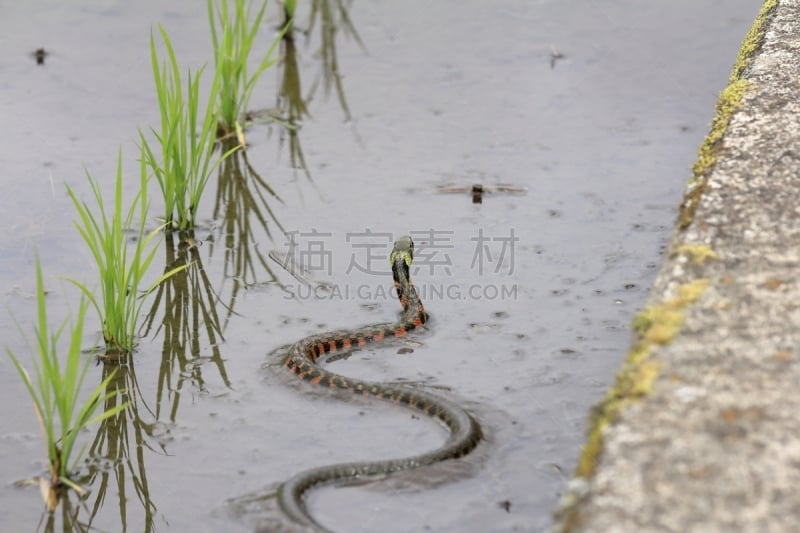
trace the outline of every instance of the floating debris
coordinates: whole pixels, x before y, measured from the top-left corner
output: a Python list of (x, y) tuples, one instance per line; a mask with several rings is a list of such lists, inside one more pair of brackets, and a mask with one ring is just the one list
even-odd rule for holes
[(462, 194), (467, 193), (472, 195), (472, 203), (477, 204), (482, 204), (484, 195), (489, 194), (507, 194), (518, 195), (527, 193), (527, 189), (509, 184), (485, 185), (478, 183), (471, 186), (455, 185), (443, 185), (437, 186), (437, 193), (444, 194)]
[(550, 65), (551, 69), (554, 69), (558, 60), (566, 58), (566, 56), (562, 53), (553, 45), (551, 45), (550, 60)]
[(50, 53), (46, 51), (44, 47), (40, 47), (30, 54), (31, 56), (35, 58), (37, 65), (44, 65), (46, 57), (50, 55)]

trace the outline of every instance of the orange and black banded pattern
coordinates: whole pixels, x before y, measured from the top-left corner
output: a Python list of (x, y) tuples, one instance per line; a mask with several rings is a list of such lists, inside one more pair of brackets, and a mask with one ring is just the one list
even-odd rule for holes
[(325, 370), (316, 361), (325, 354), (359, 347), (386, 339), (403, 337), (426, 323), (428, 316), (410, 279), (410, 267), (413, 260), (413, 241), (407, 235), (396, 242), (390, 258), (396, 291), (403, 309), (402, 317), (397, 323), (372, 325), (355, 330), (344, 330), (307, 337), (292, 346), (282, 361), (283, 365), (299, 378), (312, 384), (332, 389), (340, 389), (393, 402), (414, 409), (443, 422), (450, 430), (450, 438), (438, 449), (411, 457), (381, 461), (348, 463), (314, 468), (297, 474), (279, 487), (277, 497), (281, 509), (294, 521), (321, 531), (326, 530), (311, 517), (303, 502), (304, 494), (315, 485), (352, 480), (416, 468), (440, 461), (462, 457), (472, 451), (482, 438), (480, 426), (471, 415), (451, 400), (408, 386), (370, 382), (350, 378)]
[[(354, 331), (334, 332), (307, 338), (296, 344), (285, 358), (283, 364), (300, 378), (315, 384), (340, 388), (349, 388), (345, 378), (325, 371), (316, 365), (317, 359), (325, 354), (362, 347), (369, 343), (380, 342), (388, 338), (401, 338), (406, 336), (410, 331), (422, 327), (427, 320), (427, 315), (421, 302), (417, 301), (417, 305), (413, 312), (414, 316), (410, 320), (391, 325), (373, 326)], [(401, 299), (406, 309), (408, 300), (404, 294)], [(397, 292), (401, 290), (398, 285)]]

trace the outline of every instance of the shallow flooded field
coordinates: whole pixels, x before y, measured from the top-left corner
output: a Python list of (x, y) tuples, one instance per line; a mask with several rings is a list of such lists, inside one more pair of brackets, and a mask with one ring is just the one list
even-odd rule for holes
[[(53, 530), (130, 531), (281, 531), (282, 523), (270, 491), (298, 470), (331, 463), (407, 456), (440, 446), (447, 432), (435, 422), (390, 404), (315, 390), (275, 365), (282, 347), (313, 333), (395, 320), (399, 313), (386, 258), (394, 238), (410, 233), (418, 247), (412, 275), (432, 319), (425, 331), (398, 342), (362, 349), (327, 365), (334, 372), (376, 381), (411, 382), (461, 403), (481, 422), (486, 439), (475, 452), (460, 460), (357, 486), (314, 490), (307, 503), (323, 525), (338, 532), (544, 531), (583, 442), (588, 412), (608, 386), (628, 347), (630, 319), (645, 301), (698, 147), (738, 49), (761, 3), (742, 0), (658, 2), (450, 1), (414, 2), (354, 2), (348, 10), (350, 28), (332, 1), (336, 32), (321, 17), (308, 29), (308, 6), (301, 7), (295, 47), (265, 74), (250, 104), (259, 122), (247, 129), (248, 152), (228, 160), (206, 190), (191, 243), (165, 242), (155, 271), (177, 260), (192, 261), (183, 278), (160, 300), (147, 300), (138, 351), (117, 377), (132, 404), (114, 423), (86, 432), (90, 494), (69, 504), (79, 526), (69, 528), (58, 510)], [(137, 184), (137, 127), (146, 130), (159, 121), (148, 50), (151, 27), (163, 23), (185, 68), (213, 65), (205, 5), (191, 0), (165, 2), (59, 2), (42, 0), (9, 4), (3, 8), (0, 107), (6, 128), (0, 152), (0, 200), (7, 226), (0, 239), (0, 286), (9, 312), (0, 318), (4, 344), (25, 359), (35, 311), (33, 263), (38, 252), (46, 275), (48, 311), (54, 324), (74, 311), (79, 294), (64, 277), (94, 283), (93, 263), (72, 222), (77, 218), (63, 184), (89, 199), (85, 169), (110, 193), (120, 146), (133, 197)], [(32, 405), (10, 361), (0, 357), (0, 473), (0, 531), (35, 530), (43, 510), (37, 490), (16, 488), (13, 482), (42, 473), (46, 463)], [(268, 48), (278, 23), (273, 5), (259, 47)], [(90, 313), (86, 348), (96, 343), (101, 327)], [(109, 367), (92, 366), (87, 381), (96, 385)], [(148, 227), (157, 227), (162, 206), (154, 199)], [(310, 281), (291, 276), (291, 267), (307, 270)], [(302, 101), (290, 100), (288, 89), (298, 84)], [(48, 52), (40, 66), (33, 52), (42, 46)]]

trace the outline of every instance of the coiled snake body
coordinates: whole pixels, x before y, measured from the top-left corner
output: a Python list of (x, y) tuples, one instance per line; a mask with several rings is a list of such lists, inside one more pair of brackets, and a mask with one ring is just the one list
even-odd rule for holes
[(406, 458), (367, 462), (352, 462), (313, 468), (296, 474), (278, 488), (277, 497), (280, 508), (295, 522), (319, 530), (326, 530), (312, 518), (304, 503), (304, 494), (316, 485), (345, 481), (412, 469), (463, 456), (475, 449), (482, 436), (479, 425), (467, 412), (455, 403), (434, 394), (404, 386), (370, 382), (349, 378), (324, 370), (315, 363), (319, 356), (333, 351), (362, 346), (370, 342), (377, 342), (390, 337), (403, 337), (410, 331), (423, 325), (427, 319), (427, 314), (410, 279), (410, 268), (413, 258), (414, 245), (410, 237), (404, 236), (396, 241), (390, 257), (396, 292), (404, 309), (400, 321), (393, 324), (378, 324), (355, 330), (345, 330), (306, 337), (292, 346), (282, 360), (282, 364), (298, 377), (313, 384), (335, 389), (344, 389), (357, 394), (376, 397), (415, 409), (441, 421), (450, 429), (450, 436), (442, 446), (435, 450)]

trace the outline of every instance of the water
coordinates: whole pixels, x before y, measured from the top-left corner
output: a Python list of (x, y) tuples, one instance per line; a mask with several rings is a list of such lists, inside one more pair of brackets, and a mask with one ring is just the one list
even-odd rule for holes
[[(644, 302), (696, 152), (743, 37), (760, 5), (749, 1), (660, 2), (471, 2), (355, 3), (349, 14), (365, 48), (339, 31), (337, 60), (351, 121), (334, 88), (325, 96), (316, 34), (296, 42), (304, 95), (318, 83), (298, 135), (309, 175), (293, 166), (289, 140), (277, 124), (248, 130), (248, 161), (283, 202), (251, 182), (266, 200), (249, 199), (231, 182), (211, 182), (202, 208), (195, 252), (217, 297), (200, 300), (218, 312), (223, 342), (202, 327), (198, 346), (165, 353), (165, 329), (142, 338), (135, 360), (139, 425), (129, 422), (127, 459), (109, 467), (107, 493), (91, 525), (101, 530), (248, 531), (259, 524), (274, 527), (271, 501), (240, 504), (305, 467), (339, 461), (401, 456), (435, 447), (445, 438), (445, 431), (394, 406), (313, 393), (265, 364), (274, 349), (317, 331), (394, 320), (400, 307), (392, 298), (385, 260), (392, 238), (411, 232), (420, 248), (414, 275), (433, 320), (428, 331), (404, 344), (366, 350), (331, 365), (337, 372), (378, 380), (405, 379), (447, 389), (481, 419), (488, 441), (458, 469), (443, 467), (357, 488), (314, 490), (309, 505), (321, 522), (338, 531), (536, 531), (544, 529), (583, 441), (588, 408), (602, 396), (628, 349), (630, 318)], [(150, 27), (161, 21), (169, 32), (182, 65), (196, 67), (212, 58), (204, 5), (182, 2), (15, 3), (3, 6), (0, 108), (5, 122), (1, 203), (8, 228), (0, 239), (0, 279), (7, 306), (26, 331), (34, 316), (32, 261), (37, 250), (48, 278), (48, 310), (55, 322), (76, 306), (77, 294), (60, 276), (91, 280), (91, 260), (71, 222), (75, 217), (63, 187), (66, 182), (88, 200), (84, 167), (110, 191), (117, 151), (121, 145), (132, 192), (136, 185), (137, 128), (146, 129), (158, 120), (147, 49)], [(29, 529), (40, 519), (41, 503), (35, 492), (10, 485), (43, 469), (42, 448), (30, 403), (8, 360), (0, 362), (0, 392), (5, 412), (0, 430), (0, 469), (3, 473), (1, 531)], [(270, 250), (286, 251), (287, 241), (277, 224), (292, 235), (314, 277), (334, 285), (334, 292), (311, 291), (266, 257)], [(275, 69), (266, 73), (251, 107), (273, 108), (281, 75)], [(6, 345), (19, 355), (28, 349), (9, 313), (0, 322)], [(101, 490), (98, 476), (79, 519), (86, 522)], [(488, 188), (481, 204), (473, 204), (468, 189), (476, 182)], [(43, 45), (51, 53), (40, 67), (29, 54)], [(216, 197), (230, 210), (213, 216)], [(100, 327), (92, 316), (87, 347)], [(100, 378), (103, 366), (90, 369), (90, 383)], [(508, 183), (516, 194), (491, 189)], [(154, 203), (152, 226), (161, 209)]]

